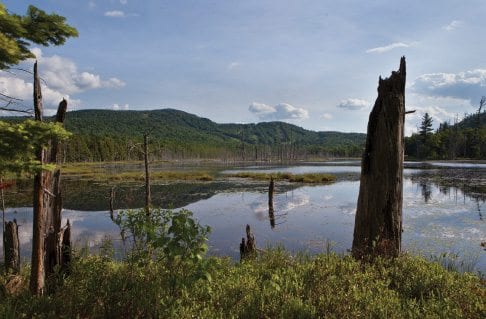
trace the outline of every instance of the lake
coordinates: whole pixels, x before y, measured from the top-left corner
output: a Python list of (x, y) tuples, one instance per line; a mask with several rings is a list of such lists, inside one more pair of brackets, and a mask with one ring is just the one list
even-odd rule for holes
[[(251, 225), (259, 247), (282, 245), (290, 251), (304, 250), (313, 253), (325, 252), (328, 246), (338, 253), (345, 253), (351, 248), (360, 172), (359, 161), (337, 161), (286, 166), (251, 166), (217, 167), (220, 176), (211, 182), (193, 182), (155, 183), (152, 188), (153, 203), (163, 207), (186, 208), (192, 211), (199, 222), (212, 228), (209, 240), (210, 254), (230, 256), (235, 259), (239, 258), (239, 243), (244, 235), (246, 223)], [(486, 253), (480, 245), (486, 238), (485, 212), (486, 208), (486, 164), (428, 162), (428, 164), (407, 162), (404, 169), (403, 206), (403, 250), (429, 257), (447, 253), (461, 267), (486, 273)], [(108, 209), (108, 196), (111, 186), (107, 183), (73, 179), (63, 179), (65, 199), (63, 219), (69, 219), (73, 225), (72, 236), (76, 247), (90, 247), (94, 252), (105, 237), (110, 237), (116, 247), (121, 247), (119, 229), (110, 219)], [(323, 172), (337, 175), (337, 182), (327, 185), (308, 185), (277, 182), (274, 200), (274, 215), (269, 217), (268, 204), (268, 183), (263, 182), (224, 177), (223, 175), (242, 171), (307, 173)], [(27, 206), (30, 201), (30, 195), (17, 194), (13, 206), (20, 206), (6, 210), (6, 220), (18, 219), (21, 254), (27, 260), (30, 255), (32, 232), (32, 208)], [(142, 183), (117, 184), (115, 205), (119, 208), (143, 207), (143, 192)], [(153, 166), (153, 170), (176, 169), (191, 169), (191, 167), (162, 166)], [(30, 189), (29, 183), (18, 187)]]

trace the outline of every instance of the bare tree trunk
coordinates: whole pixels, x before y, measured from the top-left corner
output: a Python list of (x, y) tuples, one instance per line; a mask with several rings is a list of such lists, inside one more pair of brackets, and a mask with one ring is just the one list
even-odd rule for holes
[[(53, 171), (41, 171), (37, 173), (34, 178), (33, 221), (33, 242), (30, 287), (32, 293), (38, 295), (43, 294), (44, 290), (46, 275), (52, 274), (56, 265), (62, 264), (61, 255), (62, 248), (61, 241), (61, 222), (62, 200), (60, 184), (61, 174), (60, 169), (57, 168)], [(38, 149), (36, 159), (42, 164), (48, 163), (55, 164), (59, 163), (60, 143), (56, 140), (51, 140), (47, 150)], [(35, 119), (42, 122), (42, 98), (41, 89), (36, 62), (34, 66), (34, 103)], [(56, 122), (63, 123), (65, 118), (65, 114), (67, 109), (67, 101), (64, 100), (60, 102), (56, 116)]]
[[(44, 287), (44, 250), (45, 220), (46, 222), (43, 198), (44, 197), (43, 178), (44, 172), (40, 171), (35, 174), (34, 181), (33, 204), (33, 243), (31, 263), (30, 290), (35, 295), (39, 295), (43, 293)], [(42, 99), (41, 88), (37, 70), (37, 61), (34, 65), (34, 91), (33, 95), (34, 103), (35, 121), (42, 121)], [(37, 150), (36, 158), (40, 163), (44, 163), (44, 153), (43, 149)]]
[(274, 182), (273, 177), (271, 176), (269, 185), (268, 198), (268, 207), (270, 224), (272, 229), (274, 229), (275, 225), (275, 219), (273, 203), (274, 185), (275, 185)]
[(18, 226), (15, 218), (13, 222), (6, 222), (4, 226), (5, 231), (4, 236), (4, 248), (5, 266), (7, 273), (10, 269), (14, 273), (19, 273), (20, 269), (20, 253), (19, 249)]
[(359, 194), (356, 214), (352, 252), (356, 258), (377, 254), (387, 256), (397, 256), (401, 248), (402, 215), (403, 164), (404, 148), (405, 89), (406, 71), (405, 57), (401, 57), (400, 69), (392, 74), (388, 79), (379, 79), (378, 96), (369, 118), (366, 145), (365, 151), (363, 155)]
[(144, 154), (145, 174), (145, 210), (148, 215), (151, 203), (151, 199), (150, 180), (149, 164), (148, 157), (149, 156), (148, 149), (148, 133), (144, 133)]

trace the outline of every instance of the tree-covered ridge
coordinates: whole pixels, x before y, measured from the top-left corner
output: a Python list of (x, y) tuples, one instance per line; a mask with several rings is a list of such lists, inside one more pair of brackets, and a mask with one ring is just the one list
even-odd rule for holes
[(141, 155), (138, 148), (144, 132), (150, 132), (151, 154), (158, 159), (218, 158), (228, 160), (276, 160), (283, 161), (321, 156), (360, 156), (365, 138), (363, 133), (315, 132), (294, 125), (282, 122), (267, 122), (255, 124), (218, 124), (208, 119), (174, 109), (158, 109), (160, 110), (140, 111), (83, 110), (66, 113), (65, 128), (74, 134), (67, 144), (64, 154), (67, 161), (105, 161), (139, 159)]
[(468, 115), (461, 121), (454, 124), (447, 122), (441, 123), (435, 132), (421, 132), (405, 139), (406, 155), (416, 158), (427, 159), (447, 159), (451, 160), (459, 158), (482, 159), (486, 159), (486, 112), (478, 113)]

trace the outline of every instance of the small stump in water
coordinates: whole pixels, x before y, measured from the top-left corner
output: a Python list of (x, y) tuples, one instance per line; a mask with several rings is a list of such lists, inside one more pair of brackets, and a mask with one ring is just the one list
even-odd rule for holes
[(244, 260), (246, 258), (255, 258), (257, 250), (256, 249), (256, 243), (255, 238), (252, 232), (251, 231), (250, 225), (246, 224), (246, 242), (244, 237), (242, 240), (240, 244), (240, 261)]

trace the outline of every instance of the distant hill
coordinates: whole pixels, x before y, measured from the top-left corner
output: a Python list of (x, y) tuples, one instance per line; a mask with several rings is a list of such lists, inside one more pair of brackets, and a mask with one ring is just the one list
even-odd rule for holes
[(208, 119), (175, 109), (158, 109), (160, 110), (140, 111), (84, 110), (67, 112), (64, 126), (74, 134), (67, 147), (67, 159), (76, 161), (85, 160), (121, 160), (139, 156), (139, 153), (127, 154), (134, 145), (142, 140), (143, 133), (149, 131), (152, 148), (158, 157), (181, 158), (211, 158), (271, 160), (297, 159), (303, 156), (360, 156), (365, 140), (365, 133), (316, 132), (304, 129), (298, 126), (282, 122), (264, 122), (256, 124), (218, 124)]

